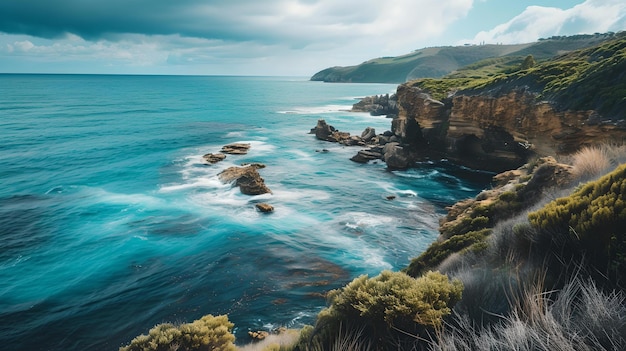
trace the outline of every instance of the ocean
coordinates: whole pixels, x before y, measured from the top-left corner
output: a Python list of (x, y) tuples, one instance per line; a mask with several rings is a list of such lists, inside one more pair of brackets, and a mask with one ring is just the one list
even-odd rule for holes
[[(303, 78), (204, 76), (11, 75), (0, 75), (0, 347), (9, 350), (115, 350), (160, 322), (190, 322), (207, 314), (227, 314), (234, 324), (238, 344), (249, 342), (247, 332), (313, 324), (317, 313), (325, 306), (324, 292), (340, 287), (361, 274), (376, 275), (384, 269), (400, 270), (437, 238), (438, 219), (445, 213), (445, 207), (476, 194), (486, 186), (490, 176), (451, 165), (446, 162), (426, 162), (406, 171), (388, 171), (380, 161), (361, 165), (348, 160), (360, 149), (317, 140), (309, 132), (321, 118), (340, 130), (359, 135), (368, 126), (380, 133), (391, 128), (390, 119), (347, 111), (358, 97), (394, 92), (395, 84), (327, 84)], [(273, 193), (251, 197), (218, 180), (217, 174), (225, 168), (247, 162), (266, 164), (259, 172)], [(235, 141), (252, 144), (248, 155), (231, 155), (215, 165), (203, 164), (202, 156)], [(276, 210), (270, 214), (259, 213), (254, 205), (260, 202), (270, 203)]]

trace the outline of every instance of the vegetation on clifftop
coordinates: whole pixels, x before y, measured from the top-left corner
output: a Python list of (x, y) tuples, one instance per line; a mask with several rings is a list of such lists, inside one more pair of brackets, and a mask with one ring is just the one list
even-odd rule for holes
[[(394, 57), (385, 57), (369, 60), (355, 66), (335, 67), (327, 68), (313, 75), (311, 80), (328, 82), (379, 83), (403, 83), (410, 80), (421, 78), (438, 78), (443, 77), (466, 66), (481, 62), (486, 74), (490, 71), (517, 66), (529, 55), (533, 55), (536, 59), (541, 60), (566, 52), (596, 45), (611, 37), (612, 33), (605, 34), (580, 35), (542, 39), (534, 43), (510, 45), (489, 44), (423, 48), (406, 55)], [(484, 60), (491, 60), (489, 65), (484, 65)]]
[(626, 119), (626, 31), (614, 34), (613, 38), (593, 47), (574, 51), (548, 60), (540, 61), (533, 66), (524, 65), (523, 59), (516, 61), (508, 61), (500, 59), (490, 59), (476, 63), (441, 79), (421, 79), (408, 84), (426, 90), (436, 99), (445, 99), (450, 93), (459, 91), (465, 94), (473, 94), (505, 92), (520, 88), (528, 89), (538, 94), (538, 99), (554, 101), (560, 109), (585, 110), (595, 110), (604, 116), (620, 119)]
[(331, 291), (328, 295), (329, 307), (321, 311), (318, 317), (315, 332), (312, 336), (314, 342), (321, 345), (331, 345), (338, 336), (335, 332), (344, 328), (349, 332), (362, 334), (362, 344), (376, 345), (376, 348), (392, 348), (396, 345), (414, 345), (416, 336), (427, 337), (428, 333), (440, 329), (443, 325), (445, 317), (451, 314), (452, 308), (461, 297), (463, 286), (459, 280), (449, 280), (447, 276), (437, 272), (428, 272), (416, 279), (401, 272), (383, 271), (378, 277), (370, 278), (364, 275), (357, 278), (343, 288)]
[(182, 324), (178, 326), (168, 323), (160, 324), (151, 329), (147, 335), (141, 335), (132, 340), (129, 345), (120, 348), (119, 351), (199, 351), (235, 351), (236, 348), (234, 344), (235, 338), (231, 332), (234, 326), (225, 315), (217, 316), (207, 315), (191, 323)]

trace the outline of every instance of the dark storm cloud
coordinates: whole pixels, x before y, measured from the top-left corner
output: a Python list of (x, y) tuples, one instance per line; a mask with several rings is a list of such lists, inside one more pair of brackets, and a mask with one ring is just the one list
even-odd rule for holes
[[(11, 34), (24, 34), (45, 38), (55, 38), (71, 33), (89, 40), (108, 38), (114, 34), (133, 33), (149, 35), (163, 35), (178, 34), (183, 36), (225, 40), (249, 40), (266, 38), (269, 42), (273, 40), (271, 31), (263, 33), (258, 31), (257, 20), (271, 21), (270, 17), (278, 3), (274, 1), (219, 1), (185, 0), (4, 0), (0, 2), (0, 31)], [(272, 23), (264, 23), (266, 27)]]

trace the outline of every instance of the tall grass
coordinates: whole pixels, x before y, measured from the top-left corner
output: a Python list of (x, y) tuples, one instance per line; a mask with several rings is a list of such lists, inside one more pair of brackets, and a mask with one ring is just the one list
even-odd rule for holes
[(616, 145), (604, 144), (597, 146), (586, 146), (580, 149), (578, 152), (571, 156), (571, 162), (573, 166), (573, 173), (579, 181), (587, 181), (592, 180), (609, 172), (611, 169), (620, 164), (626, 162), (626, 145)]
[(443, 351), (454, 350), (518, 350), (522, 351), (549, 350), (574, 350), (578, 351), (597, 350), (626, 350), (626, 300), (622, 293), (606, 293), (597, 288), (593, 282), (575, 278), (558, 292), (542, 292), (542, 285), (538, 284), (524, 294), (513, 313), (501, 317), (499, 322), (485, 327), (479, 325), (466, 316), (456, 314), (456, 323), (445, 328), (436, 342), (431, 345), (431, 350)]

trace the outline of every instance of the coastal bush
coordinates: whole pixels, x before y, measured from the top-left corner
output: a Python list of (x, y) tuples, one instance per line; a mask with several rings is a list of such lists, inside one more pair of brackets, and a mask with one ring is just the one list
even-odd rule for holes
[(486, 237), (492, 232), (488, 229), (481, 229), (483, 230), (469, 232), (462, 235), (455, 235), (443, 241), (433, 243), (419, 256), (411, 260), (409, 266), (403, 271), (410, 276), (415, 277), (420, 276), (428, 270), (437, 268), (436, 267), (453, 253), (462, 253), (466, 250), (474, 246), (485, 242)]
[(612, 172), (595, 181), (586, 184), (569, 196), (554, 200), (541, 209), (528, 214), (529, 222), (541, 231), (557, 247), (566, 260), (570, 258), (585, 258), (590, 264), (615, 282), (620, 283), (626, 276), (626, 165), (622, 165)]
[(132, 340), (130, 344), (119, 348), (120, 351), (213, 351), (236, 351), (234, 343), (235, 337), (231, 332), (234, 324), (229, 321), (226, 315), (215, 316), (211, 315), (207, 315), (191, 323), (182, 324), (178, 326), (168, 323), (160, 324), (151, 329), (147, 335), (141, 335)]
[(443, 324), (443, 319), (451, 313), (451, 309), (461, 297), (463, 286), (459, 280), (450, 281), (447, 276), (437, 272), (428, 272), (422, 277), (415, 279), (402, 272), (383, 271), (380, 275), (369, 279), (367, 275), (360, 276), (343, 288), (331, 291), (328, 295), (330, 306), (319, 313), (316, 328), (320, 332), (318, 342), (325, 345), (334, 342), (337, 336), (332, 333), (343, 328), (348, 332), (357, 332), (363, 337), (359, 340), (365, 344), (370, 343), (378, 345), (389, 344), (396, 345), (404, 341), (414, 343), (415, 339), (407, 335), (420, 335), (427, 331), (440, 329)]

